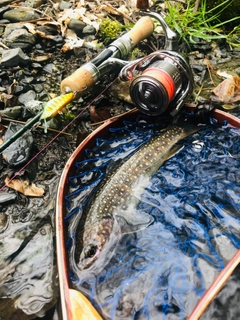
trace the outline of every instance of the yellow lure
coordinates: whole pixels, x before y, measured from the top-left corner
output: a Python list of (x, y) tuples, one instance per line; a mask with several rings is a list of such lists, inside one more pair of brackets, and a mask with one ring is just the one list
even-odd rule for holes
[(51, 118), (57, 115), (63, 108), (64, 107), (73, 100), (74, 96), (74, 94), (75, 93), (71, 92), (64, 95), (58, 96), (54, 98), (47, 102), (45, 106), (42, 114), (40, 120), (45, 120), (49, 118)]

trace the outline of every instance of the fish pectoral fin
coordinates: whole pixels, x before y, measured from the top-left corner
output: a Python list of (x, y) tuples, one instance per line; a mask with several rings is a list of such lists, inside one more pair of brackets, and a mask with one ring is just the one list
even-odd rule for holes
[(138, 212), (136, 209), (132, 211), (126, 210), (120, 210), (115, 214), (115, 218), (120, 228), (122, 234), (124, 234), (133, 233), (144, 229), (154, 222), (154, 218), (148, 214), (144, 212)]

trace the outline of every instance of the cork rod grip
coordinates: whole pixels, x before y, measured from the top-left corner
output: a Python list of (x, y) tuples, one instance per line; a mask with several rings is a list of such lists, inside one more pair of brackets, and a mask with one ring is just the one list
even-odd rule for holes
[(91, 73), (91, 72), (84, 68), (84, 64), (83, 66), (79, 68), (72, 74), (66, 78), (61, 82), (61, 92), (65, 92), (67, 88), (71, 90), (73, 92), (78, 92), (78, 97), (79, 97), (88, 89), (92, 87), (95, 82), (95, 81)]
[(133, 43), (133, 46), (136, 46), (140, 41), (149, 37), (153, 32), (154, 28), (154, 24), (152, 20), (149, 16), (145, 16), (138, 20), (136, 24), (134, 26), (126, 35), (129, 36)]
[[(80, 97), (84, 94), (85, 91), (93, 86), (96, 80), (92, 72), (84, 65), (78, 69), (72, 74), (66, 78), (61, 82), (61, 91), (64, 92), (69, 91), (77, 92), (77, 96)], [(141, 18), (135, 25), (126, 35), (128, 37), (132, 40), (132, 47), (136, 46), (140, 41), (150, 36), (154, 30), (154, 26), (153, 22), (150, 17), (146, 16)]]

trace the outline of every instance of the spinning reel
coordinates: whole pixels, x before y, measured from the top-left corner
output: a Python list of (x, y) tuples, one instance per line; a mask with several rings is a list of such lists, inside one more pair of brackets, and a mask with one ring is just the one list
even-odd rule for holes
[[(178, 113), (184, 103), (193, 90), (193, 83), (191, 70), (184, 58), (178, 52), (178, 43), (177, 34), (170, 29), (160, 14), (146, 11), (141, 13), (147, 16), (141, 18), (130, 31), (114, 41), (95, 58), (87, 63), (83, 65), (68, 77), (63, 80), (61, 84), (61, 89), (63, 93), (70, 92), (74, 92), (76, 97), (80, 97), (94, 85), (104, 75), (118, 70), (120, 79), (124, 81), (131, 81), (130, 88), (130, 93), (133, 103), (144, 113), (155, 116), (167, 112), (173, 116)], [(151, 17), (157, 19), (160, 23), (165, 33), (165, 45), (164, 50), (157, 51), (141, 59), (131, 62), (123, 60), (134, 47), (142, 40), (151, 35), (154, 29), (154, 24)]]
[(164, 50), (157, 51), (143, 58), (126, 65), (120, 72), (120, 79), (123, 81), (131, 81), (130, 88), (130, 95), (133, 102), (139, 110), (146, 114), (153, 116), (159, 115), (165, 112), (170, 113), (173, 117), (178, 113), (186, 100), (192, 92), (193, 88), (193, 81), (191, 69), (185, 59), (180, 54), (176, 52), (178, 48), (178, 44), (177, 35), (168, 26), (162, 17), (158, 14), (149, 12), (148, 15), (156, 18), (161, 24), (166, 35), (165, 47)]

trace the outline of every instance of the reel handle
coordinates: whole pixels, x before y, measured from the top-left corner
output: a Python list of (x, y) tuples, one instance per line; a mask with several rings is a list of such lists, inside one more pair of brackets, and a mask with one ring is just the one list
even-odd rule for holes
[[(84, 92), (92, 87), (100, 77), (101, 75), (98, 68), (95, 64), (91, 62), (85, 64), (79, 68), (72, 74), (66, 78), (61, 82), (61, 91), (64, 93), (69, 92), (67, 91), (77, 92), (77, 97), (81, 97), (84, 93)], [(140, 18), (133, 28), (121, 37), (119, 39), (122, 43), (126, 43), (130, 42), (130, 46), (127, 53), (129, 53), (133, 47), (134, 47), (142, 40), (150, 36), (154, 29), (154, 24), (152, 20), (148, 15), (144, 17)], [(110, 49), (104, 49), (109, 53), (109, 57), (116, 53)], [(123, 58), (120, 53), (119, 51), (120, 58)], [(111, 44), (110, 44), (108, 48), (111, 48)]]

